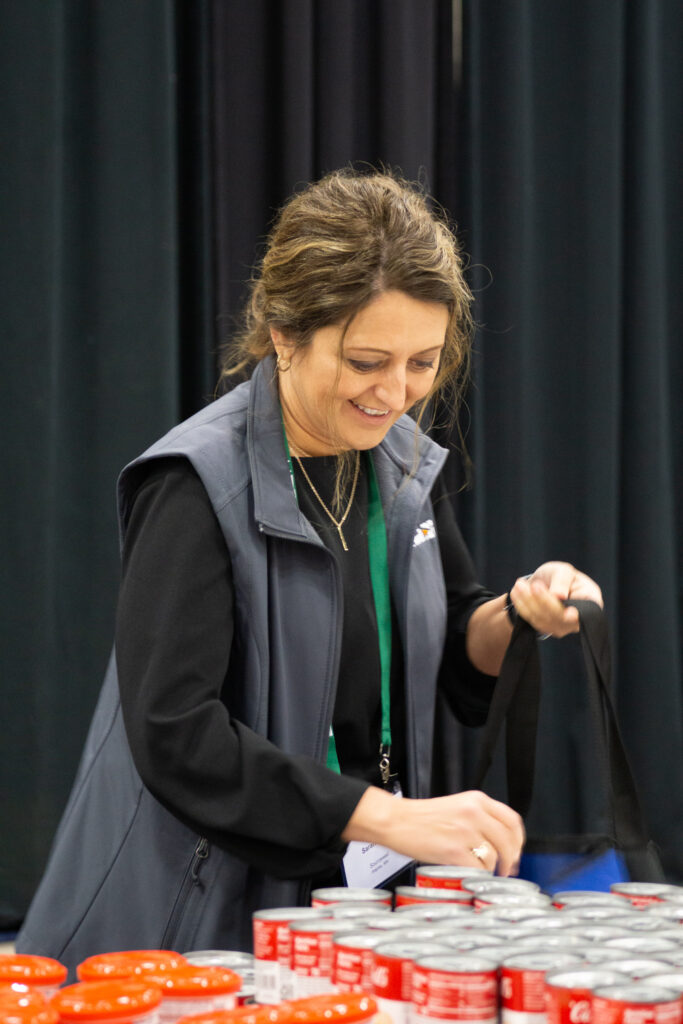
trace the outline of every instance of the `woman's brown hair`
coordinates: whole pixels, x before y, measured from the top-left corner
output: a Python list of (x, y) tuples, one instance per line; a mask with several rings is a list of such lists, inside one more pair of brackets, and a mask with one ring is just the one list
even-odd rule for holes
[(221, 383), (245, 371), (274, 351), (269, 329), (278, 328), (297, 348), (309, 344), (315, 331), (334, 324), (347, 328), (354, 315), (380, 293), (396, 289), (415, 299), (445, 304), (450, 314), (437, 376), (429, 393), (415, 411), (419, 424), (431, 400), (438, 396), (453, 414), (467, 375), (471, 338), (471, 293), (464, 279), (459, 245), (442, 212), (432, 207), (422, 189), (389, 172), (358, 172), (348, 168), (331, 173), (292, 196), (279, 211), (267, 240), (265, 254), (252, 279), (243, 327), (223, 353)]

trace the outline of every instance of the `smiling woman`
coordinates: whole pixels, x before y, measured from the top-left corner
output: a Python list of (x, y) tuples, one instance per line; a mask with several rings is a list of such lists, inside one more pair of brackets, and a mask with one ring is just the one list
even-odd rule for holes
[[(42, 883), (17, 942), (18, 950), (56, 956), (70, 967), (99, 950), (139, 947), (249, 949), (252, 912), (307, 901), (313, 884), (383, 885), (416, 860), (514, 872), (525, 832), (516, 812), (478, 791), (432, 798), (433, 725), (438, 690), (466, 723), (482, 723), (512, 629), (506, 597), (493, 595), (478, 583), (441, 476), (447, 453), (419, 429), (426, 404), (437, 391), (460, 388), (467, 365), (470, 339), (469, 298), (454, 237), (420, 192), (388, 175), (339, 172), (313, 184), (289, 201), (276, 222), (252, 286), (244, 331), (224, 367), (225, 376), (256, 363), (250, 378), (174, 429), (123, 470), (119, 483), (122, 572), (115, 649), (73, 792)], [(512, 587), (511, 600), (536, 628), (559, 637), (578, 628), (563, 597), (601, 597), (597, 585), (565, 563), (548, 563)]]

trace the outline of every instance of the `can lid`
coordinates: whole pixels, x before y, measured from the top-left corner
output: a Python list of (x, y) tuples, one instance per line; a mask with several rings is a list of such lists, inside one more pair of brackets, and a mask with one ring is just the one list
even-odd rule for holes
[(425, 902), (430, 900), (467, 905), (471, 904), (471, 896), (469, 893), (459, 889), (446, 889), (437, 887), (419, 886), (398, 886), (395, 891), (397, 898), (416, 898)]
[(268, 908), (256, 911), (252, 915), (252, 921), (274, 921), (279, 923), (283, 923), (300, 918), (316, 916), (323, 916), (325, 908), (295, 906), (297, 907), (272, 908)]
[(201, 995), (237, 993), (241, 987), (241, 977), (231, 969), (215, 966), (206, 966), (187, 962), (176, 968), (155, 972), (149, 971), (144, 973), (144, 979), (158, 985), (162, 990), (164, 997), (191, 997)]
[(527, 953), (516, 953), (505, 958), (502, 962), (502, 968), (545, 972), (555, 969), (570, 967), (581, 963), (580, 955), (567, 951), (541, 951), (531, 950)]
[(292, 1021), (296, 1024), (316, 1024), (322, 1022), (346, 1021), (351, 1022), (365, 1020), (377, 1013), (377, 1003), (373, 998), (362, 993), (340, 993), (320, 995), (292, 1001), (288, 1004), (293, 1013)]
[(414, 960), (420, 957), (441, 953), (453, 954), (445, 944), (434, 942), (413, 942), (409, 940), (404, 941), (396, 940), (375, 947), (375, 955), (379, 957), (402, 960)]
[(55, 1024), (58, 1020), (58, 1014), (45, 1000), (39, 990), (22, 985), (9, 985), (1, 984), (0, 989), (0, 1020), (5, 1024)]
[(85, 959), (77, 966), (77, 976), (82, 981), (110, 980), (121, 979), (153, 971), (162, 971), (175, 968), (186, 962), (185, 957), (172, 951), (162, 950), (129, 950), (94, 955)]
[(245, 971), (254, 971), (254, 955), (248, 952), (228, 950), (194, 950), (185, 953), (184, 957), (187, 962), (209, 966), (223, 966), (241, 973)]
[(476, 954), (457, 954), (450, 952), (418, 957), (415, 962), (416, 966), (430, 970), (458, 974), (469, 974), (495, 972), (498, 967), (498, 961)]
[(134, 979), (120, 979), (108, 981), (79, 982), (61, 989), (50, 999), (50, 1004), (57, 1012), (62, 1020), (75, 1021), (84, 1018), (98, 1019), (104, 1021), (111, 1018), (120, 1018), (149, 1012), (161, 1004), (162, 994), (160, 987), (150, 982)]
[(621, 984), (627, 975), (616, 968), (585, 965), (577, 965), (576, 967), (566, 968), (560, 968), (547, 972), (545, 980), (546, 985), (552, 988), (588, 990), (592, 991), (596, 988)]
[(291, 1024), (294, 1014), (287, 1003), (279, 1004), (247, 1005), (228, 1010), (211, 1011), (200, 1014), (194, 1014), (179, 1018), (176, 1024)]
[(616, 1002), (622, 1002), (630, 1004), (649, 1004), (679, 1001), (679, 994), (673, 989), (652, 985), (648, 983), (631, 983), (597, 987), (593, 992), (593, 996)]
[(67, 968), (57, 960), (42, 956), (22, 954), (5, 954), (0, 956), (0, 982), (19, 983), (31, 985), (60, 985), (66, 979), (68, 972)]
[(311, 894), (311, 900), (326, 902), (345, 902), (370, 901), (375, 902), (392, 900), (392, 894), (389, 890), (357, 887), (327, 887), (313, 890)]

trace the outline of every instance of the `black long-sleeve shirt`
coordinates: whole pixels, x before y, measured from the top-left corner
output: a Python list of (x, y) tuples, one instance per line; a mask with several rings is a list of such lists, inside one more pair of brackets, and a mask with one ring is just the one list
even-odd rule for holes
[[(136, 492), (125, 540), (116, 637), (118, 671), (125, 723), (134, 759), (147, 788), (176, 816), (211, 841), (272, 874), (303, 876), (328, 870), (345, 848), (339, 837), (367, 785), (380, 784), (378, 764), (381, 707), (379, 654), (367, 550), (367, 482), (364, 468), (343, 530), (349, 549), (343, 552), (338, 533), (294, 461), (299, 506), (339, 561), (344, 593), (344, 620), (333, 728), (343, 775), (334, 774), (309, 758), (288, 755), (232, 717), (221, 697), (233, 640), (234, 596), (230, 555), (205, 489), (187, 460), (171, 457), (155, 462)], [(478, 724), (485, 716), (495, 680), (476, 671), (466, 658), (464, 640), (469, 614), (491, 595), (476, 583), (472, 564), (454, 518), (452, 506), (439, 479), (431, 494), (448, 598), (448, 631), (439, 683), (465, 723)], [(402, 650), (394, 616), (391, 683), (392, 771), (403, 774), (405, 735)], [(329, 508), (334, 488), (335, 458), (306, 459), (306, 471)]]

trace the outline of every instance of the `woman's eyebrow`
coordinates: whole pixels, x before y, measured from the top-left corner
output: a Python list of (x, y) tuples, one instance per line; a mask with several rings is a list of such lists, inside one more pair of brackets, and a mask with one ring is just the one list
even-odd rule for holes
[[(343, 350), (346, 352), (352, 351), (359, 352), (371, 352), (385, 355), (392, 354), (392, 350), (373, 347), (360, 344), (351, 344)], [(445, 346), (442, 344), (436, 344), (413, 354), (413, 356), (418, 355), (424, 355), (433, 352), (439, 351)]]

